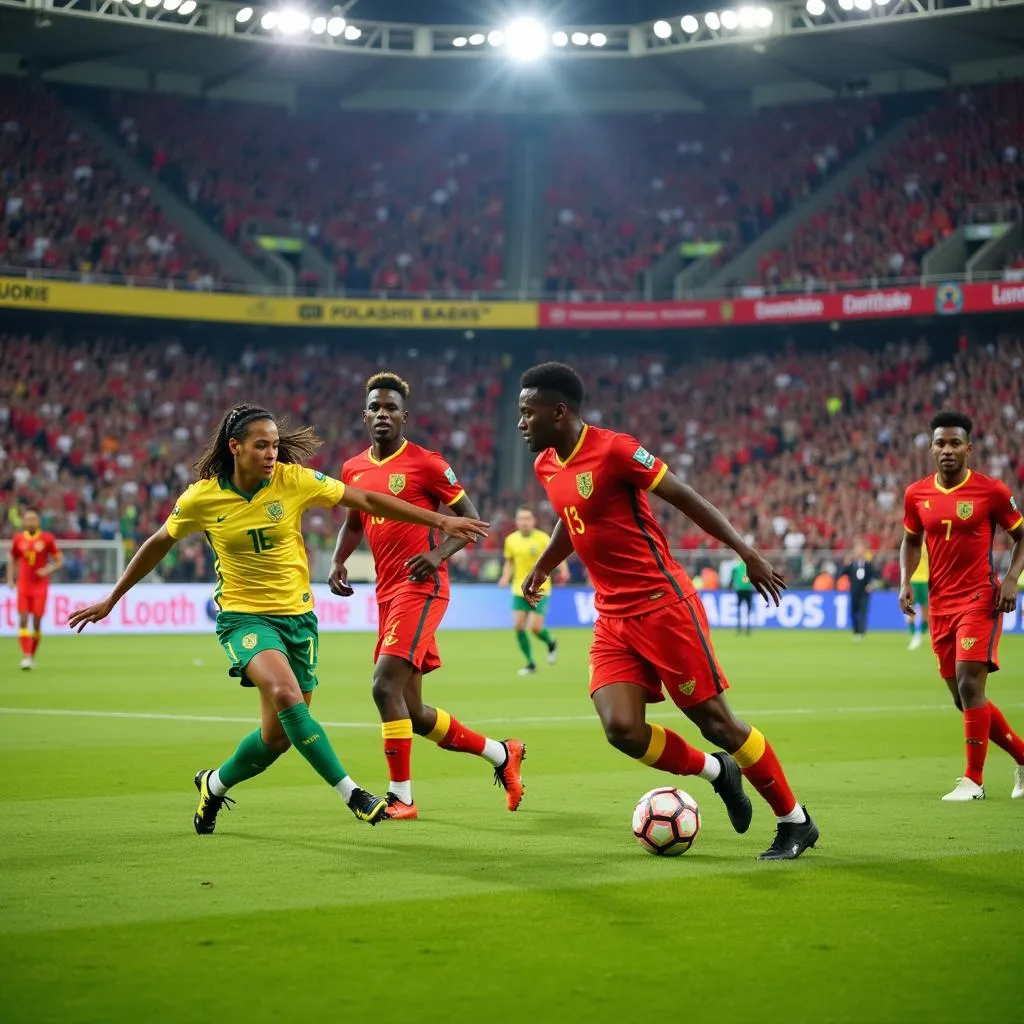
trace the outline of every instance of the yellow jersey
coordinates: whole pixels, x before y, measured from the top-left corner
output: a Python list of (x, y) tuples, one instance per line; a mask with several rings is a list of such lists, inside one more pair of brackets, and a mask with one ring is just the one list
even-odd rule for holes
[(911, 577), (911, 583), (929, 583), (929, 565), (927, 548), (927, 544), (922, 544), (920, 563)]
[(175, 541), (191, 533), (204, 532), (214, 554), (217, 583), (213, 598), (219, 611), (277, 615), (298, 615), (311, 611), (314, 606), (301, 523), (303, 512), (311, 506), (332, 507), (340, 502), (346, 490), (342, 482), (296, 464), (277, 463), (271, 478), (250, 495), (239, 492), (227, 478), (197, 480), (180, 496), (165, 526)]
[[(518, 530), (506, 537), (504, 544), (504, 558), (513, 563), (514, 571), (511, 589), (514, 594), (521, 594), (522, 583), (533, 568), (550, 539), (548, 534), (535, 528), (530, 534), (525, 536)], [(549, 594), (553, 588), (549, 577), (540, 588), (541, 594)]]

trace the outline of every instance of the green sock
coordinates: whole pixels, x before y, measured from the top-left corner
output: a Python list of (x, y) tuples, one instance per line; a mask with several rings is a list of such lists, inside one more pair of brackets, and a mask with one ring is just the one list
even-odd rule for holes
[(264, 744), (261, 737), (261, 731), (258, 729), (243, 738), (233, 755), (218, 769), (218, 775), (223, 785), (228, 788), (259, 775), (273, 764), (283, 752), (274, 750)]
[(909, 618), (908, 623), (908, 631), (911, 636), (915, 635), (917, 628), (914, 620)]
[(927, 621), (922, 623), (921, 631), (923, 635), (928, 635), (929, 631), (929, 625)]
[(554, 642), (554, 641), (546, 627), (542, 629), (542, 630), (535, 634), (550, 650)]
[(520, 648), (526, 658), (528, 664), (533, 664), (531, 647), (529, 637), (526, 631), (522, 630), (516, 630), (516, 637)]
[(278, 715), (287, 736), (293, 746), (310, 764), (319, 775), (332, 787), (336, 787), (347, 775), (322, 727), (310, 714), (308, 708), (303, 701), (281, 711)]

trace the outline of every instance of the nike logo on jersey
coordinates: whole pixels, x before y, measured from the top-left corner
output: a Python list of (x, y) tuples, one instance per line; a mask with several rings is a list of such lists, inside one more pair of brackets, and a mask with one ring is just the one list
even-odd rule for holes
[(358, 482), (358, 481), (364, 473), (365, 471), (353, 475), (352, 480), (353, 483)]
[(224, 521), (227, 517), (225, 516), (218, 516), (220, 517), (216, 517), (216, 523), (220, 523)]
[(553, 479), (556, 474), (552, 474), (545, 477), (545, 482), (549, 482)]

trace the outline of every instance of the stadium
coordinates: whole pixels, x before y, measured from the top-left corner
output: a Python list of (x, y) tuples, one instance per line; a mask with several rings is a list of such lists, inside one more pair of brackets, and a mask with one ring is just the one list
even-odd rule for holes
[(414, 1022), (520, 1016), (562, 1022), (679, 1014), (700, 1021), (753, 1013), (765, 1021), (970, 1022), (1019, 1020), (1024, 783), (1022, 436), (1024, 432), (1024, 10), (1022, 0), (798, 0), (718, 6), (693, 0), (229, 2), (225, 0), (0, 0), (0, 598), (1, 988), (5, 1019), (39, 1022), (285, 1020), (313, 1014)]

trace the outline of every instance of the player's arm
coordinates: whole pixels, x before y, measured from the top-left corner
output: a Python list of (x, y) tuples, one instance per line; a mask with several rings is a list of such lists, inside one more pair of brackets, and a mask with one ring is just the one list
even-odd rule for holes
[(13, 543), (8, 553), (8, 557), (5, 563), (3, 572), (4, 574), (4, 586), (15, 587), (15, 567), (16, 552)]
[(498, 586), (503, 588), (509, 586), (513, 577), (514, 571), (514, 561), (506, 555), (504, 559), (502, 572), (498, 582)]
[(361, 516), (357, 510), (349, 509), (338, 535), (332, 558), (332, 565), (328, 580), (328, 584), (332, 592), (338, 596), (352, 596), (354, 591), (348, 581), (346, 564), (347, 560), (359, 546), (364, 536), (364, 530)]
[(729, 546), (745, 562), (747, 579), (766, 600), (779, 604), (782, 590), (786, 587), (784, 578), (763, 555), (746, 543), (742, 537), (718, 508), (667, 470), (653, 489), (653, 493), (673, 506), (710, 536)]
[(1016, 608), (1018, 596), (1018, 581), (1024, 570), (1024, 523), (1019, 523), (1014, 527), (1007, 531), (1013, 542), (1010, 565), (1002, 584), (997, 599), (997, 611), (1004, 613), (1011, 612)]
[(902, 611), (909, 616), (914, 616), (914, 605), (911, 579), (921, 560), (925, 534), (924, 525), (919, 513), (916, 500), (908, 487), (904, 497), (904, 535), (901, 543), (899, 556), (900, 576), (899, 604)]
[(43, 577), (49, 577), (61, 569), (64, 563), (64, 557), (62, 551), (54, 544), (52, 548), (52, 552), (54, 556), (53, 561), (41, 570), (39, 575)]
[(73, 611), (68, 620), (69, 627), (80, 632), (87, 624), (100, 621), (107, 617), (122, 597), (156, 568), (176, 543), (176, 538), (172, 537), (165, 523), (161, 528), (140, 546), (110, 593), (101, 602)]
[(445, 515), (439, 512), (420, 508), (394, 496), (362, 490), (348, 485), (338, 503), (347, 508), (354, 509), (369, 515), (440, 530), (450, 536), (470, 541), (486, 537), (489, 523), (473, 518)]
[(554, 529), (547, 545), (533, 568), (525, 578), (522, 585), (523, 596), (532, 607), (536, 606), (542, 597), (540, 588), (554, 570), (566, 560), (573, 552), (571, 538), (560, 519)]
[[(471, 538), (467, 537), (449, 535), (437, 548), (423, 552), (409, 559), (405, 564), (410, 573), (410, 579), (417, 583), (423, 581), (434, 575), (442, 564), (468, 544)], [(479, 512), (469, 497), (464, 493), (449, 506), (456, 516), (461, 517), (469, 521), (479, 522)]]

